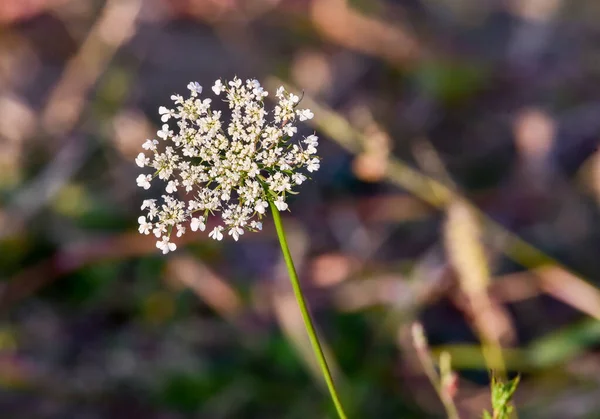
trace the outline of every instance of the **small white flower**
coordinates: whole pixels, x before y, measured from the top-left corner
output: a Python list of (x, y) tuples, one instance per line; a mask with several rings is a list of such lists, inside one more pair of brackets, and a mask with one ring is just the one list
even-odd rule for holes
[(143, 152), (140, 152), (136, 158), (136, 160), (135, 161), (138, 166), (143, 168), (149, 164), (149, 158), (147, 158)]
[(150, 220), (154, 219), (157, 215), (158, 214), (158, 210), (156, 206), (152, 206), (148, 211), (148, 216)]
[(251, 79), (247, 80), (247, 82), (248, 86), (253, 90), (253, 92), (257, 89), (262, 89), (262, 87), (257, 79)]
[(157, 140), (153, 140), (147, 139), (145, 143), (142, 146), (143, 149), (155, 151), (156, 150), (156, 146), (159, 142)]
[(167, 193), (171, 194), (172, 193), (177, 191), (177, 187), (179, 184), (180, 183), (176, 180), (169, 181), (165, 189)]
[(173, 112), (172, 110), (167, 108), (164, 106), (160, 106), (159, 109), (159, 115), (161, 115), (161, 120), (162, 122), (166, 122), (173, 116)]
[(191, 219), (190, 224), (190, 229), (194, 232), (198, 230), (203, 231), (205, 230), (206, 226), (202, 217), (195, 218), (195, 217)]
[(191, 96), (194, 97), (195, 97), (202, 93), (202, 86), (197, 82), (190, 82), (187, 86), (187, 87), (191, 92)]
[(268, 203), (267, 202), (263, 200), (259, 200), (256, 204), (254, 208), (256, 212), (257, 212), (260, 214), (264, 214), (267, 207), (268, 207)]
[(292, 124), (287, 124), (287, 125), (283, 127), (283, 129), (287, 136), (292, 136), (297, 132), (297, 128), (291, 125)]
[(284, 202), (284, 200), (282, 196), (279, 196), (275, 202), (274, 203), (277, 208), (279, 211), (283, 211), (287, 210), (288, 206), (288, 204)]
[(304, 139), (304, 143), (310, 146), (317, 147), (318, 145), (318, 138), (317, 136), (313, 134), (314, 135), (310, 135)]
[(160, 238), (163, 234), (167, 232), (167, 229), (165, 225), (163, 224), (157, 224), (159, 225), (155, 225), (155, 227), (152, 231), (155, 236), (155, 237)]
[(166, 124), (164, 124), (161, 129), (162, 130), (157, 131), (157, 136), (162, 139), (165, 140), (172, 134), (172, 131), (169, 130), (169, 126)]
[(156, 243), (156, 247), (162, 250), (163, 254), (167, 254), (170, 251), (175, 251), (177, 247), (175, 244), (170, 242), (168, 237), (166, 236), (164, 237), (163, 237), (161, 241), (157, 241)]
[(303, 110), (298, 110), (297, 113), (298, 116), (300, 121), (304, 121), (312, 119), (314, 116), (314, 115), (310, 109), (301, 109)]
[(259, 100), (267, 96), (268, 96), (268, 92), (264, 90), (265, 89), (261, 86), (259, 81), (255, 79), (251, 80), (250, 80), (249, 86), (250, 85), (252, 89), (252, 92)]
[(315, 158), (313, 158), (309, 163), (307, 166), (307, 170), (310, 172), (314, 172), (320, 169), (320, 163), (319, 159)]
[(225, 87), (220, 79), (219, 79), (217, 80), (216, 80), (212, 88), (213, 92), (217, 95), (220, 95), (225, 89)]
[(242, 83), (241, 79), (235, 78), (227, 84), (230, 84), (228, 85), (235, 89), (239, 89), (241, 87)]
[(292, 179), (297, 185), (301, 185), (307, 178), (303, 174), (299, 173), (295, 173), (292, 175)]
[(177, 231), (176, 235), (177, 237), (181, 237), (185, 232), (186, 230), (184, 226), (178, 224), (176, 227), (177, 227)]
[(147, 199), (143, 201), (141, 208), (141, 210), (144, 210), (146, 208), (151, 208), (155, 207), (155, 204), (156, 200), (154, 199)]
[(251, 178), (255, 178), (260, 172), (260, 171), (257, 165), (255, 165), (251, 167), (251, 168), (248, 172), (248, 176)]
[(145, 175), (141, 174), (136, 178), (137, 186), (141, 187), (146, 190), (150, 188), (151, 185), (150, 182), (153, 176), (149, 175)]
[(148, 235), (149, 234), (151, 229), (152, 229), (152, 225), (151, 223), (146, 221), (146, 217), (141, 215), (138, 219), (139, 227), (138, 231), (142, 234)]
[(239, 237), (239, 236), (244, 234), (244, 230), (242, 228), (238, 227), (234, 227), (227, 233), (232, 236), (235, 241), (238, 241)]
[(222, 226), (217, 226), (209, 233), (209, 237), (213, 238), (214, 240), (218, 240), (218, 241), (222, 240), (223, 236), (222, 232), (223, 228)]
[(254, 220), (250, 223), (250, 227), (260, 231), (261, 229), (262, 231), (262, 222), (258, 222)]

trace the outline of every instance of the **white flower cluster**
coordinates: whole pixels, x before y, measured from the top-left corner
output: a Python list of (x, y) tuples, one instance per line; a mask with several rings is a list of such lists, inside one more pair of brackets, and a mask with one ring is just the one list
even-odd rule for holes
[(222, 119), (221, 111), (211, 110), (211, 99), (200, 99), (202, 88), (197, 82), (189, 83), (190, 97), (172, 96), (174, 108), (160, 107), (159, 113), (164, 124), (157, 134), (158, 139), (149, 139), (142, 145), (146, 151), (139, 154), (136, 159), (137, 166), (154, 168), (154, 174), (140, 174), (137, 179), (138, 186), (148, 190), (156, 177), (166, 184), (161, 203), (154, 199), (145, 200), (141, 208), (148, 213), (138, 218), (140, 234), (153, 234), (159, 239), (155, 245), (165, 253), (176, 249), (176, 245), (169, 240), (174, 229), (178, 238), (185, 233), (187, 222), (192, 231), (207, 229), (208, 216), (220, 212), (222, 223), (211, 228), (209, 236), (220, 241), (226, 231), (236, 241), (245, 230), (254, 231), (262, 229), (261, 220), (271, 200), (280, 212), (287, 209), (286, 197), (293, 192), (292, 188), (304, 182), (308, 178), (299, 171), (304, 168), (309, 172), (317, 171), (321, 165), (317, 154), (318, 138), (314, 135), (295, 140), (297, 129), (294, 122), (312, 119), (313, 113), (307, 109), (296, 109), (300, 98), (281, 87), (276, 92), (277, 103), (271, 113), (271, 122), (266, 119), (269, 114), (264, 106), (264, 99), (268, 94), (257, 80), (248, 80), (244, 83), (238, 78), (228, 81), (217, 80), (211, 90), (218, 96), (223, 96), (232, 114), (227, 122)]

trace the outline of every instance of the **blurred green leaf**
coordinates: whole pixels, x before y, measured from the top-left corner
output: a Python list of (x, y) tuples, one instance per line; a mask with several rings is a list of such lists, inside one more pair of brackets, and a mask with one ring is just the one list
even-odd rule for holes
[(438, 60), (430, 60), (422, 63), (415, 71), (416, 80), (423, 90), (434, 97), (448, 104), (456, 102), (469, 97), (480, 90), (483, 86), (488, 76), (488, 70), (482, 66), (466, 62)]
[(101, 262), (86, 266), (77, 271), (62, 278), (44, 291), (44, 294), (63, 301), (76, 307), (103, 302), (112, 299), (113, 293), (111, 291), (116, 281), (120, 279), (119, 273), (123, 264), (122, 262), (109, 261), (105, 262)]
[(172, 374), (166, 378), (164, 387), (161, 393), (161, 400), (165, 405), (175, 409), (190, 412), (198, 409), (203, 401), (210, 395), (212, 386), (211, 381), (212, 377), (197, 373), (185, 374), (181, 373)]
[(530, 344), (528, 350), (532, 360), (538, 367), (542, 368), (564, 362), (576, 356), (591, 346), (600, 343), (600, 322), (594, 319), (587, 319), (569, 326), (538, 339)]

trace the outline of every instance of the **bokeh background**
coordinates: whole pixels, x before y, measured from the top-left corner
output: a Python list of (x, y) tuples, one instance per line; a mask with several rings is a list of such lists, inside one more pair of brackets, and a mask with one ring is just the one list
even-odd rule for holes
[(463, 418), (477, 418), (489, 404), (489, 368), (523, 378), (515, 399), (521, 418), (600, 418), (600, 153), (600, 3), (592, 0), (110, 0), (1, 0), (0, 13), (0, 417), (57, 419), (302, 418), (335, 417), (305, 337), (272, 226), (267, 222), (262, 233), (244, 235), (240, 242), (214, 242), (202, 234), (187, 234), (175, 254), (159, 255), (152, 238), (136, 233), (141, 200), (159, 193), (136, 188), (135, 155), (161, 124), (156, 109), (193, 79), (208, 88), (217, 77), (255, 77), (271, 89), (282, 83), (304, 96), (303, 105), (312, 109), (316, 118), (301, 129), (303, 135), (316, 131), (321, 138), (322, 165), (313, 182), (303, 185), (284, 220), (306, 293), (330, 355), (348, 414), (356, 418), (443, 418), (444, 411), (417, 358), (410, 331), (414, 321), (423, 324), (434, 361), (446, 350), (457, 374), (455, 402)]

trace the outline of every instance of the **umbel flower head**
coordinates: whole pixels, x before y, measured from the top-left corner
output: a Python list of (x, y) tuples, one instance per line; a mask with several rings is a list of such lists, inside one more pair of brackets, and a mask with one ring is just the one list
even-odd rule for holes
[[(311, 119), (314, 114), (308, 109), (296, 109), (301, 98), (280, 87), (276, 92), (277, 103), (270, 112), (265, 109), (264, 99), (269, 95), (256, 79), (243, 81), (235, 77), (232, 81), (217, 80), (211, 89), (215, 95), (222, 97), (231, 114), (223, 119), (221, 111), (211, 109), (211, 98), (201, 98), (202, 88), (197, 82), (188, 83), (190, 95), (187, 99), (179, 95), (170, 96), (174, 103), (172, 108), (160, 106), (159, 113), (164, 124), (157, 134), (158, 139), (148, 139), (142, 146), (144, 150), (136, 158), (137, 166), (153, 168), (154, 173), (138, 175), (137, 185), (147, 190), (156, 178), (163, 183), (165, 192), (160, 203), (155, 199), (144, 200), (141, 208), (147, 214), (138, 218), (140, 234), (154, 234), (158, 239), (156, 246), (165, 253), (177, 249), (170, 239), (174, 230), (179, 238), (188, 227), (193, 231), (210, 229), (209, 237), (220, 241), (226, 233), (236, 240), (246, 231), (256, 231), (262, 228), (261, 220), (271, 200), (280, 212), (288, 208), (286, 201), (295, 186), (303, 183), (308, 177), (301, 171), (316, 172), (321, 165), (316, 153), (319, 139), (315, 135), (299, 138), (295, 122)], [(215, 220), (218, 213), (221, 220)]]

